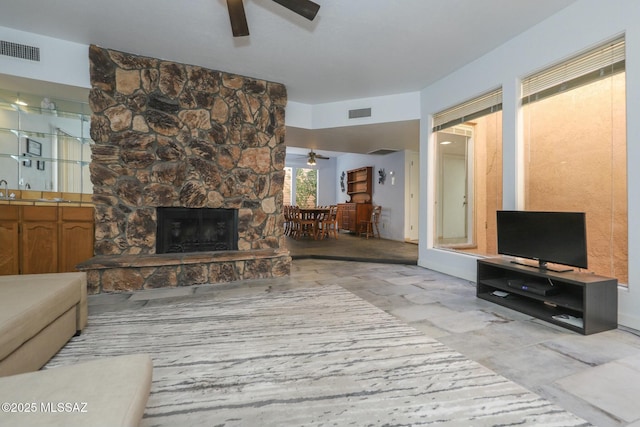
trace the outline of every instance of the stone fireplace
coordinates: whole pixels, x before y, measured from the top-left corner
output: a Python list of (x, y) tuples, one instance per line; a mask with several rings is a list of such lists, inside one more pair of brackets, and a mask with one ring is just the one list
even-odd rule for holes
[[(286, 91), (284, 85), (222, 72), (105, 49), (92, 45), (89, 50), (91, 83), (90, 104), (92, 110), (91, 135), (95, 142), (90, 169), (94, 187), (95, 221), (95, 256), (77, 267), (88, 272), (89, 292), (128, 290), (168, 286), (177, 286), (289, 275), (291, 258), (284, 242), (282, 208), (285, 148), (284, 110), (286, 103)], [(207, 212), (211, 209), (232, 213), (232, 220), (215, 218), (209, 221), (204, 230), (194, 231), (191, 225), (174, 218), (163, 226), (158, 214), (167, 208), (185, 212), (193, 217), (195, 211)], [(222, 242), (221, 230), (230, 226), (234, 226), (232, 243)], [(168, 228), (173, 240), (157, 237), (160, 226)], [(188, 241), (178, 241), (176, 234)], [(206, 234), (205, 239), (192, 237)]]

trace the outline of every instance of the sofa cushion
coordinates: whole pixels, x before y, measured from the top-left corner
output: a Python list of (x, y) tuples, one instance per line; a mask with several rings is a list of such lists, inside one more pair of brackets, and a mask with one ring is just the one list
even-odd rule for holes
[[(0, 411), (0, 423), (3, 427), (16, 426), (46, 426), (50, 427), (63, 426), (138, 426), (142, 418), (150, 391), (152, 375), (152, 363), (150, 357), (144, 353), (100, 359), (82, 363), (0, 378), (0, 402), (15, 403), (17, 412)], [(24, 404), (30, 405), (30, 412), (24, 412)], [(21, 408), (17, 408), (18, 403), (23, 404)]]
[(72, 307), (80, 303), (82, 292), (82, 272), (74, 275), (64, 274), (27, 275), (15, 276), (0, 276), (0, 360), (6, 357)]
[(7, 356), (0, 360), (0, 377), (35, 371), (41, 368), (73, 337), (76, 332), (76, 307), (72, 307), (68, 311), (51, 323), (44, 329), (33, 337), (24, 343), (17, 349)]

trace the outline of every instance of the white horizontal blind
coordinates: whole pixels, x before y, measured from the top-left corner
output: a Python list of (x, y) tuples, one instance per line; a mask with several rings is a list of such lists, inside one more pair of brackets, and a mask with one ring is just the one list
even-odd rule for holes
[(522, 81), (522, 100), (524, 104), (538, 100), (574, 88), (619, 72), (624, 71), (625, 61), (625, 39), (621, 37), (556, 65), (550, 67), (526, 77)]
[(494, 112), (502, 110), (502, 88), (491, 91), (468, 101), (437, 113), (433, 117), (433, 131), (436, 132)]

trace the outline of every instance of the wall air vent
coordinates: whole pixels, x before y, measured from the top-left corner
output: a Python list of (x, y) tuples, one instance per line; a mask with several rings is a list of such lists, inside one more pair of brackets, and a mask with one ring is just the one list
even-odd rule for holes
[(371, 108), (364, 108), (360, 109), (357, 109), (349, 110), (349, 119), (362, 118), (367, 117), (371, 117), (372, 111), (371, 113)]
[(0, 40), (0, 55), (8, 56), (16, 58), (25, 59), (33, 61), (40, 61), (40, 48), (32, 46)]

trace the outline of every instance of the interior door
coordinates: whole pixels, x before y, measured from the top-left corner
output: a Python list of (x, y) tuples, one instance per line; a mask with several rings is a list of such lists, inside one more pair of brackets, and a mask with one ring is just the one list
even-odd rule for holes
[(442, 207), (443, 211), (442, 222), (442, 238), (455, 243), (460, 243), (466, 241), (467, 237), (467, 174), (466, 161), (465, 157), (455, 154), (443, 154), (443, 178)]

